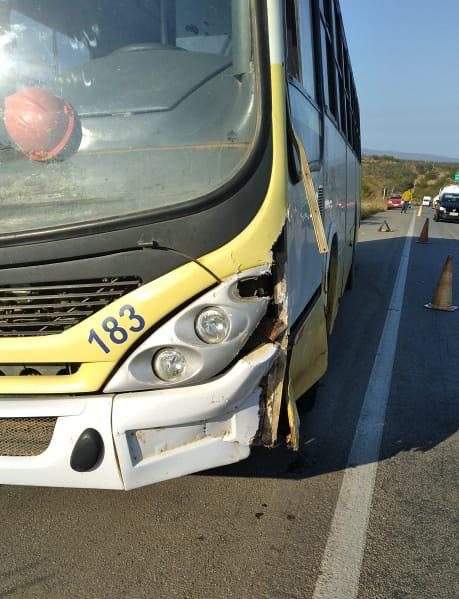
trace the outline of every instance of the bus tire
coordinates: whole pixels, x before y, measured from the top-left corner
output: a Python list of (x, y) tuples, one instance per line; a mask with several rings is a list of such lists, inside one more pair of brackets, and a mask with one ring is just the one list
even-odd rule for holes
[(352, 290), (355, 276), (355, 271), (356, 267), (355, 262), (355, 242), (354, 244), (352, 254), (351, 264), (350, 268), (345, 287), (345, 290), (348, 291)]
[(351, 264), (348, 276), (345, 287), (345, 291), (351, 290), (353, 286), (354, 280), (356, 273), (355, 271), (356, 267), (355, 257), (356, 253), (357, 235), (358, 226), (357, 221), (357, 214), (355, 214), (354, 227), (354, 235), (352, 243), (352, 253)]
[(330, 258), (327, 276), (327, 295), (326, 312), (325, 310), (327, 334), (330, 336), (332, 332), (338, 309), (339, 300), (338, 285), (338, 275), (339, 271), (338, 256), (338, 247), (336, 235), (333, 239), (330, 252)]

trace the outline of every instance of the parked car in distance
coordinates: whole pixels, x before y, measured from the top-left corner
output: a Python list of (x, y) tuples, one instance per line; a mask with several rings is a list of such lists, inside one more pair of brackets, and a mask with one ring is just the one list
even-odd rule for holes
[(430, 206), (432, 201), (432, 200), (431, 196), (424, 196), (422, 200), (422, 205), (425, 206)]
[(459, 222), (459, 185), (449, 185), (451, 186), (444, 187), (439, 195), (435, 208), (434, 221), (440, 221), (447, 220)]
[(397, 193), (393, 193), (389, 195), (387, 202), (387, 209), (389, 210), (395, 208), (401, 208), (403, 204), (403, 201), (402, 194)]

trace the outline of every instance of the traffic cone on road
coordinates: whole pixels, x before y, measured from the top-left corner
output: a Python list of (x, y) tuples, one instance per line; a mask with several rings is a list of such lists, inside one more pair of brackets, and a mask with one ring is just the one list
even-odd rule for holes
[(388, 224), (386, 220), (385, 219), (378, 229), (378, 232), (392, 232), (392, 230)]
[(458, 307), (452, 304), (452, 267), (453, 261), (452, 256), (448, 256), (446, 260), (435, 292), (431, 302), (425, 305), (424, 307), (430, 309), (451, 312), (457, 310)]
[(429, 218), (426, 218), (426, 220), (423, 226), (419, 237), (416, 243), (425, 244), (429, 243), (428, 237), (429, 225)]

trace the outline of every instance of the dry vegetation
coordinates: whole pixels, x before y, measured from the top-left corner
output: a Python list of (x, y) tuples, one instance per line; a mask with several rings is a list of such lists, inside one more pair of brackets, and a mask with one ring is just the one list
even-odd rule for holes
[(459, 164), (446, 164), (418, 161), (401, 160), (390, 156), (365, 156), (362, 162), (362, 219), (386, 208), (386, 202), (383, 196), (384, 187), (390, 192), (402, 192), (410, 188), (415, 184), (414, 204), (419, 204), (424, 195), (435, 196), (444, 185), (454, 182), (454, 174), (459, 171)]

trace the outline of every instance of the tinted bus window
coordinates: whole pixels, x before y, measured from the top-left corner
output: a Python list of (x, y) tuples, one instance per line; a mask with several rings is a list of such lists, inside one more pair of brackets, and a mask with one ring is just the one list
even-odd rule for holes
[(295, 6), (294, 0), (286, 3), (286, 18), (287, 40), (287, 67), (288, 73), (298, 80), (300, 80), (300, 73), (299, 64), (300, 66), (299, 54), (297, 30), (297, 24)]
[(324, 104), (328, 107), (330, 106), (329, 79), (328, 70), (327, 47), (327, 36), (324, 29), (324, 27), (321, 23), (321, 29), (320, 27), (321, 35), (321, 53), (322, 61), (323, 81)]
[(317, 100), (315, 69), (315, 61), (313, 39), (311, 4), (310, 0), (302, 0), (299, 5), (300, 27), (301, 66), (301, 70), (303, 86), (312, 99)]

